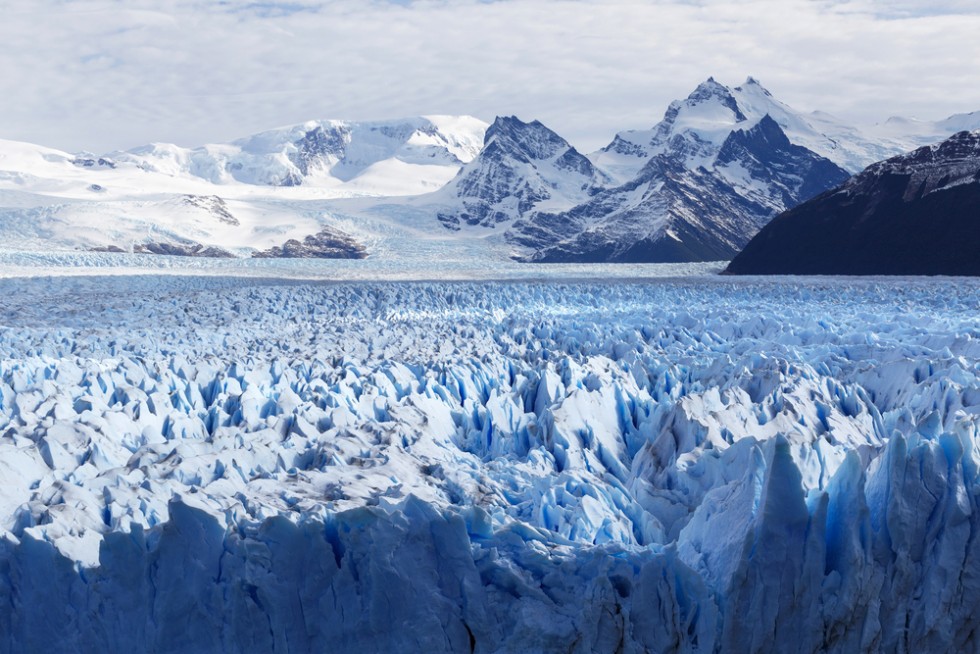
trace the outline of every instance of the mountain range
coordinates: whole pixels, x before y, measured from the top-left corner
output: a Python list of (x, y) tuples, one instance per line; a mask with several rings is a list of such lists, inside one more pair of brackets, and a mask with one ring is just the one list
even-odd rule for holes
[(775, 215), (834, 188), (871, 163), (938, 141), (963, 128), (980, 128), (980, 113), (957, 115), (935, 124), (896, 117), (870, 129), (858, 129), (821, 112), (801, 113), (779, 101), (754, 78), (733, 89), (709, 78), (684, 99), (671, 103), (662, 120), (648, 130), (622, 131), (598, 152), (583, 154), (541, 122), (499, 116), (491, 125), (471, 117), (431, 116), (379, 122), (314, 121), (272, 130), (227, 143), (188, 148), (162, 143), (102, 155), (72, 154), (30, 144), (0, 140), (0, 236), (7, 248), (34, 250), (81, 249), (214, 256), (302, 256), (307, 257), (430, 256), (432, 242), (532, 262), (600, 261), (607, 262), (700, 261), (730, 259)]
[[(444, 205), (437, 213), (445, 223), (456, 227), (459, 222), (503, 229), (517, 260), (544, 262), (675, 262), (731, 259), (772, 217), (844, 182), (850, 174), (879, 159), (932, 140), (958, 122), (980, 121), (980, 115), (951, 118), (936, 125), (895, 119), (872, 137), (823, 113), (803, 115), (777, 100), (756, 79), (750, 78), (741, 86), (730, 88), (709, 77), (684, 100), (671, 103), (662, 120), (650, 130), (621, 132), (610, 144), (585, 159), (552, 131), (546, 138), (551, 147), (543, 153), (536, 147), (545, 128), (538, 123), (525, 124), (515, 119), (498, 120), (499, 129), (488, 131), (485, 149), (444, 189), (431, 195)], [(500, 206), (489, 222), (467, 220), (473, 206)], [(528, 172), (514, 174), (523, 165)]]
[(123, 163), (176, 178), (195, 178), (219, 185), (235, 184), (316, 187), (347, 192), (389, 195), (411, 195), (435, 190), (450, 180), (460, 165), (473, 159), (481, 150), (487, 125), (478, 119), (467, 116), (427, 116), (401, 120), (372, 122), (354, 122), (334, 120), (313, 121), (259, 133), (227, 144), (207, 145), (192, 149), (158, 143), (99, 157), (84, 155), (73, 158), (75, 164), (115, 167)]

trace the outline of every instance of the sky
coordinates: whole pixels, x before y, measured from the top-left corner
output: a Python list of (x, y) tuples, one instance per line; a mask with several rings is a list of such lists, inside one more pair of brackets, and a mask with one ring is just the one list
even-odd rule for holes
[(823, 110), (856, 124), (871, 124), (898, 115), (934, 120), (980, 108), (980, 2), (965, 0), (296, 0), (290, 2), (215, 0), (0, 0), (0, 138), (27, 141), (65, 150), (103, 153), (153, 142), (170, 142), (185, 146), (224, 142), (266, 129), (316, 119), (377, 120), (429, 114), (471, 114), (490, 122), (497, 114), (540, 120), (585, 153), (607, 144), (620, 129), (647, 129), (659, 121), (671, 100), (685, 97), (708, 76), (733, 87), (753, 75), (780, 100), (802, 111)]

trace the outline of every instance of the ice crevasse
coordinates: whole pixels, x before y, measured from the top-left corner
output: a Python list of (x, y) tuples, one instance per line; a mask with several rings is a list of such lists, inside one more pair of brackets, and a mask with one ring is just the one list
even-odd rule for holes
[(973, 281), (666, 281), (654, 284), (291, 284), (223, 279), (134, 277), (117, 279), (5, 280), (0, 358), (0, 651), (569, 651), (594, 652), (741, 651), (977, 651), (980, 569), (977, 533), (980, 330)]

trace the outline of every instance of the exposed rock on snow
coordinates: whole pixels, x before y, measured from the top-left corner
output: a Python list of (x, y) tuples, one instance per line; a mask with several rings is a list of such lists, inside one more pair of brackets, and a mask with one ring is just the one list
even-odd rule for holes
[(241, 183), (279, 186), (359, 184), (366, 187), (375, 182), (385, 187), (384, 174), (412, 178), (391, 180), (388, 184), (414, 184), (422, 189), (432, 184), (442, 185), (454, 175), (461, 165), (473, 159), (479, 151), (487, 125), (480, 120), (465, 116), (428, 116), (391, 121), (357, 122), (333, 120), (313, 121), (259, 133), (227, 144), (208, 145), (189, 149), (170, 144), (153, 144), (94, 161), (90, 158), (76, 159), (76, 165), (135, 165), (144, 170), (178, 177), (199, 178), (215, 184)]
[(214, 195), (208, 196), (185, 195), (182, 200), (188, 206), (202, 209), (221, 222), (234, 226), (238, 226), (242, 223), (229, 211), (227, 204), (223, 198)]
[(143, 254), (156, 254), (180, 256), (207, 257), (232, 257), (235, 256), (225, 250), (212, 246), (205, 246), (200, 244), (147, 243), (134, 245), (133, 252)]
[(407, 240), (424, 250), (436, 240), (468, 242), (473, 248), (501, 250), (521, 261), (700, 261), (730, 258), (772, 216), (844, 180), (843, 170), (854, 172), (870, 163), (941, 139), (960, 129), (980, 128), (980, 114), (964, 114), (933, 123), (893, 118), (871, 129), (857, 129), (823, 113), (801, 113), (778, 101), (752, 78), (734, 89), (710, 79), (668, 108), (662, 121), (649, 130), (621, 131), (607, 147), (586, 157), (543, 124), (502, 117), (491, 126), (473, 117), (431, 116), (375, 122), (313, 121), (259, 133), (233, 142), (188, 148), (162, 142), (108, 155), (72, 154), (25, 143), (0, 141), (0, 240), (7, 249), (34, 251), (134, 249), (134, 244), (201, 244), (242, 256), (304, 240), (325, 225), (358, 224), (357, 238), (370, 242), (376, 255), (387, 256)]
[(314, 258), (337, 259), (363, 259), (368, 255), (364, 246), (348, 235), (330, 228), (323, 228), (318, 233), (305, 237), (302, 242), (294, 239), (288, 240), (281, 246), (277, 246), (252, 255), (257, 258)]
[(710, 78), (683, 100), (671, 103), (662, 121), (650, 130), (620, 132), (608, 146), (588, 157), (610, 181), (575, 207), (523, 206), (506, 236), (519, 249), (516, 259), (541, 262), (673, 262), (730, 259), (775, 215), (832, 188), (868, 164), (950, 135), (953, 125), (973, 122), (980, 128), (980, 116), (964, 116), (934, 123), (909, 122), (865, 133), (822, 113), (804, 114), (778, 101), (756, 80), (749, 78), (741, 87), (729, 88)]
[[(227, 251), (213, 246), (207, 246), (197, 243), (187, 243), (150, 242), (133, 244), (131, 252), (137, 254), (150, 254), (189, 257), (224, 258), (231, 258), (235, 256)], [(130, 252), (116, 245), (93, 247), (92, 252), (118, 253), (118, 254)]]
[[(169, 144), (154, 144), (109, 156), (75, 155), (35, 145), (0, 140), (0, 241), (5, 249), (40, 251), (63, 250), (131, 251), (157, 243), (179, 250), (191, 242), (243, 256), (304, 239), (330, 221), (331, 211), (322, 201), (361, 197), (403, 197), (431, 192), (444, 186), (480, 150), (487, 125), (472, 117), (430, 116), (372, 123), (316, 121), (265, 132), (231, 143), (188, 149)], [(390, 234), (389, 224), (373, 222), (376, 236)]]
[(492, 227), (515, 220), (545, 206), (569, 207), (586, 198), (603, 178), (588, 159), (579, 153), (562, 138), (539, 122), (525, 123), (515, 117), (498, 117), (487, 131), (483, 148), (475, 160), (464, 166), (455, 180), (426, 200), (434, 205), (439, 221), (449, 229), (459, 229), (464, 226)]

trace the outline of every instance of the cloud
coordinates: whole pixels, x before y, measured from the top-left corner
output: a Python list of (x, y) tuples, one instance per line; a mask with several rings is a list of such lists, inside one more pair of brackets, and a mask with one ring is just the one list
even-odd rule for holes
[(710, 74), (731, 85), (753, 74), (783, 101), (803, 110), (821, 109), (856, 121), (873, 122), (894, 114), (933, 118), (980, 108), (975, 62), (980, 60), (980, 12), (971, 3), (948, 0), (930, 4), (927, 12), (916, 2), (793, 0), (496, 0), (300, 0), (287, 3), (180, 0), (165, 5), (151, 0), (12, 0), (0, 25), (0, 55), (5, 73), (0, 78), (0, 137), (26, 140), (71, 150), (107, 151), (159, 140), (189, 145), (228, 140), (260, 130), (314, 118), (381, 119), (428, 113), (469, 113), (491, 120), (497, 113), (540, 119), (586, 151), (604, 144), (620, 129), (649, 127), (660, 119), (669, 101), (683, 96)]

